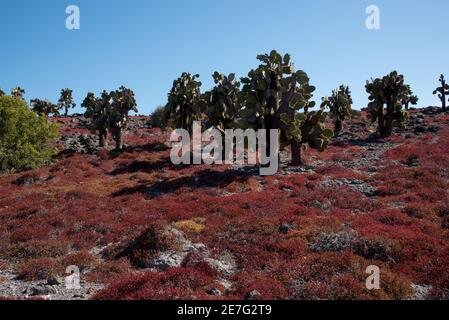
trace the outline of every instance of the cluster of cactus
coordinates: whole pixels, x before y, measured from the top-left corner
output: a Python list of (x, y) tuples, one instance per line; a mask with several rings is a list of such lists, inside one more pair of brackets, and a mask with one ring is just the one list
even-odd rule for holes
[(353, 101), (351, 97), (351, 93), (348, 86), (341, 85), (341, 86), (332, 92), (332, 96), (323, 98), (322, 106), (329, 107), (331, 115), (332, 115), (334, 124), (334, 132), (339, 133), (343, 128), (343, 124), (346, 119), (352, 116), (352, 107)]
[(441, 75), (439, 80), (441, 84), (441, 87), (438, 87), (433, 93), (434, 95), (438, 93), (438, 97), (439, 97), (442, 103), (442, 111), (445, 112), (447, 108), (446, 105), (446, 96), (449, 95), (449, 86), (446, 82), (444, 76), (445, 75)]
[(168, 120), (169, 126), (190, 131), (192, 131), (193, 122), (201, 119), (202, 112), (204, 108), (204, 101), (201, 92), (201, 87), (202, 83), (198, 81), (199, 75), (192, 75), (189, 73), (183, 73), (180, 78), (174, 81), (172, 88), (168, 95), (168, 102), (166, 106), (166, 119)]
[[(45, 115), (47, 116), (51, 114), (56, 116), (60, 114), (59, 110), (64, 109), (65, 111), (64, 116), (68, 116), (68, 110), (75, 107), (76, 105), (73, 98), (73, 91), (67, 88), (61, 90), (60, 97), (57, 105), (54, 104), (46, 100), (39, 99), (35, 99), (31, 100), (31, 107), (32, 111), (36, 112), (41, 115)], [(20, 87), (16, 87), (11, 90), (10, 95), (16, 98), (23, 99), (24, 93), (25, 95), (25, 90)], [(0, 96), (6, 95), (0, 88)]]
[(404, 109), (404, 103), (410, 99), (412, 94), (409, 86), (404, 83), (404, 76), (399, 74), (395, 70), (381, 79), (379, 78), (367, 82), (366, 87), (366, 91), (368, 92), (370, 102), (368, 106), (368, 114), (372, 122), (378, 122), (379, 131), (380, 137), (387, 137), (392, 134), (393, 126), (403, 127), (408, 119), (408, 113)]
[(99, 138), (99, 143), (100, 147), (105, 147), (107, 143), (108, 132), (111, 132), (116, 143), (116, 150), (120, 150), (123, 149), (123, 130), (125, 129), (129, 119), (129, 112), (132, 111), (137, 112), (137, 105), (133, 91), (122, 86), (118, 90), (110, 92), (103, 91), (100, 98), (96, 98), (94, 94), (89, 92), (81, 105), (85, 110), (86, 108), (85, 117), (91, 119), (91, 123), (92, 129), (98, 132)]
[(42, 116), (48, 117), (50, 115), (58, 116), (59, 114), (59, 107), (48, 100), (34, 99), (32, 100), (31, 101), (31, 110), (36, 113)]
[[(326, 115), (324, 111), (324, 106), (318, 111), (312, 112), (308, 109), (315, 107), (315, 102), (310, 101), (315, 88), (309, 84), (309, 78), (305, 72), (295, 70), (288, 54), (283, 56), (274, 50), (270, 54), (260, 55), (256, 58), (262, 62), (258, 68), (250, 71), (247, 77), (241, 78), (241, 82), (237, 81), (234, 74), (225, 76), (215, 71), (213, 75), (216, 86), (210, 91), (201, 96), (200, 90), (201, 82), (197, 81), (198, 76), (185, 73), (174, 82), (166, 109), (166, 115), (173, 127), (191, 130), (193, 121), (201, 119), (204, 112), (207, 116), (206, 124), (217, 128), (223, 131), (237, 125), (244, 129), (251, 128), (256, 130), (263, 129), (280, 129), (280, 147), (290, 145), (292, 150), (292, 165), (299, 165), (301, 161), (301, 149), (304, 144), (321, 151), (325, 150), (333, 136), (333, 131), (325, 128)], [(270, 136), (267, 130), (266, 142), (270, 145)], [(240, 91), (240, 84), (244, 85)]]
[(77, 105), (74, 103), (73, 96), (73, 92), (71, 89), (65, 88), (67, 89), (62, 89), (60, 94), (60, 98), (58, 102), (58, 106), (60, 109), (64, 109), (64, 116), (67, 117), (69, 109), (74, 107)]

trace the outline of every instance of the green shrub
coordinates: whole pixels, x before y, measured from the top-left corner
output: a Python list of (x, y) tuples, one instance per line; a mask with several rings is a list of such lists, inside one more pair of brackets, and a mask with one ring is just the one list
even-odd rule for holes
[(153, 128), (159, 128), (164, 129), (166, 126), (165, 108), (164, 106), (160, 106), (155, 109), (155, 110), (150, 116), (149, 125)]
[(49, 123), (45, 117), (40, 117), (29, 109), (24, 100), (8, 96), (2, 96), (0, 99), (0, 171), (18, 171), (36, 168), (50, 161), (56, 150), (53, 141), (58, 135), (58, 127), (54, 124)]

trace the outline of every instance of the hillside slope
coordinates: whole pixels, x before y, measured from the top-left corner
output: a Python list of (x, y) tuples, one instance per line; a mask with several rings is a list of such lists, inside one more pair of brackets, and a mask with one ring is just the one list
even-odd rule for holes
[[(449, 299), (449, 115), (423, 108), (412, 112), (408, 129), (396, 132), (389, 140), (369, 139), (372, 132), (363, 115), (352, 122), (323, 154), (309, 149), (305, 153), (306, 165), (300, 168), (283, 167), (276, 176), (260, 177), (254, 169), (222, 166), (175, 166), (170, 163), (167, 133), (145, 127), (145, 119), (135, 119), (125, 138), (126, 149), (121, 153), (97, 149), (95, 141), (80, 118), (54, 119), (61, 124), (61, 145), (65, 149), (51, 165), (25, 173), (0, 176), (0, 296), (20, 298), (38, 296), (54, 299), (168, 299), (172, 298), (209, 299)], [(66, 267), (74, 264), (81, 269), (82, 291), (67, 290), (63, 283)], [(366, 267), (377, 265), (381, 271), (381, 290), (368, 291), (365, 286)]]

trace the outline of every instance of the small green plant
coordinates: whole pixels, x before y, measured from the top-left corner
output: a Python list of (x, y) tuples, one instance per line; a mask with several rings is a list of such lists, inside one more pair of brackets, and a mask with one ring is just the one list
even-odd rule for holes
[(351, 93), (348, 86), (341, 85), (341, 86), (332, 92), (332, 96), (328, 98), (323, 98), (323, 102), (322, 106), (328, 106), (334, 122), (335, 132), (339, 133), (343, 128), (343, 124), (346, 119), (352, 116), (352, 105), (353, 101), (351, 97)]
[(167, 120), (165, 117), (165, 107), (163, 106), (159, 106), (151, 113), (150, 117), (149, 124), (152, 128), (159, 128), (163, 129), (165, 128), (167, 124)]
[(73, 99), (73, 92), (71, 89), (65, 88), (67, 89), (62, 89), (60, 94), (60, 98), (58, 102), (58, 106), (60, 109), (64, 109), (64, 116), (67, 117), (69, 110), (70, 109), (75, 107), (76, 105)]
[(445, 75), (441, 75), (439, 80), (441, 84), (441, 87), (438, 87), (433, 93), (435, 96), (438, 92), (438, 97), (439, 97), (442, 103), (442, 111), (445, 112), (447, 108), (446, 105), (446, 96), (449, 95), (449, 86), (446, 82), (444, 76)]
[(35, 112), (40, 115), (47, 117), (51, 115), (56, 116), (60, 115), (59, 114), (59, 107), (56, 105), (47, 100), (36, 99), (32, 99), (34, 100), (31, 100), (31, 108), (33, 112)]
[(53, 143), (58, 136), (58, 127), (54, 124), (48, 122), (46, 117), (40, 116), (29, 109), (24, 100), (9, 96), (2, 96), (0, 99), (0, 171), (19, 171), (36, 168), (51, 161), (52, 157), (57, 151)]
[(368, 114), (371, 121), (378, 123), (378, 130), (381, 137), (387, 137), (391, 135), (394, 126), (404, 127), (408, 118), (408, 114), (404, 109), (404, 102), (411, 99), (411, 92), (410, 87), (404, 83), (404, 76), (399, 74), (395, 70), (388, 75), (382, 78), (372, 79), (371, 82), (367, 80), (366, 90), (369, 95), (370, 102), (368, 106)]
[(202, 84), (199, 80), (198, 82), (199, 75), (192, 75), (189, 73), (183, 73), (180, 78), (174, 81), (172, 88), (168, 95), (168, 102), (166, 106), (166, 119), (168, 119), (169, 125), (174, 128), (187, 130), (192, 133), (193, 122), (201, 119), (202, 111), (204, 107), (204, 103), (200, 88)]

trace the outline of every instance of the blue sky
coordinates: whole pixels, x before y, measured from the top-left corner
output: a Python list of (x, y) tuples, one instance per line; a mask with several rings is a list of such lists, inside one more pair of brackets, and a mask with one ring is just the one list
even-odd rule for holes
[[(0, 4), (0, 86), (5, 92), (18, 85), (26, 89), (26, 99), (47, 98), (56, 102), (61, 88), (72, 87), (78, 106), (88, 91), (112, 90), (122, 85), (132, 88), (136, 94), (140, 113), (149, 114), (157, 105), (164, 104), (173, 80), (184, 71), (201, 74), (204, 92), (213, 85), (211, 74), (216, 70), (225, 73), (235, 72), (239, 76), (245, 76), (250, 69), (258, 66), (257, 55), (276, 49), (282, 53), (289, 52), (297, 68), (306, 71), (317, 88), (314, 98), (317, 102), (340, 84), (350, 85), (357, 109), (366, 106), (368, 100), (363, 86), (367, 79), (384, 75), (394, 69), (404, 74), (408, 83), (421, 99), (420, 106), (439, 105), (439, 100), (431, 93), (438, 84), (439, 75), (444, 72), (449, 79), (449, 48), (447, 18), (449, 11), (449, 0), (411, 0), (286, 0), (282, 1), (256, 0), (53, 0), (3, 0)], [(365, 29), (365, 8), (371, 4), (379, 5), (381, 16), (381, 30), (372, 31)], [(68, 31), (65, 27), (66, 7), (72, 4), (78, 5), (81, 12), (81, 30)]]

